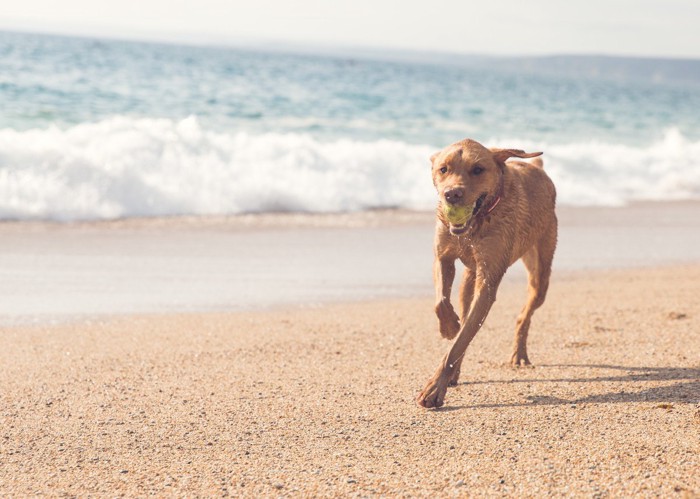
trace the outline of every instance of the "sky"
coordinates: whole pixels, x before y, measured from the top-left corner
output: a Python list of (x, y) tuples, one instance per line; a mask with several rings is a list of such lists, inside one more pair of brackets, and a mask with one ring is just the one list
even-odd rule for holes
[(0, 29), (186, 43), (247, 45), (294, 45), (310, 47), (346, 47), (414, 50), (499, 55), (597, 54), (685, 58), (700, 58), (700, 0), (479, 0), (103, 0), (22, 0), (0, 2)]

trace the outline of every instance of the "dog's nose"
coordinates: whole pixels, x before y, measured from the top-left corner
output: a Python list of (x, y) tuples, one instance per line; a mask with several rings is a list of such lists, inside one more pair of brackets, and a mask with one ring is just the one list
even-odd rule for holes
[(452, 188), (444, 191), (444, 196), (446, 201), (450, 204), (456, 204), (461, 201), (464, 195), (464, 190), (461, 188)]

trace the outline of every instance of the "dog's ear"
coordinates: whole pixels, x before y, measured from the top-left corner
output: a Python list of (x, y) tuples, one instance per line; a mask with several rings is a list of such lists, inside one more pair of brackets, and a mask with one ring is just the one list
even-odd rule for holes
[(489, 150), (492, 152), (493, 157), (498, 163), (503, 164), (507, 160), (512, 157), (527, 158), (532, 158), (540, 156), (544, 153), (540, 152), (527, 153), (521, 150), (515, 149), (503, 149), (493, 148)]

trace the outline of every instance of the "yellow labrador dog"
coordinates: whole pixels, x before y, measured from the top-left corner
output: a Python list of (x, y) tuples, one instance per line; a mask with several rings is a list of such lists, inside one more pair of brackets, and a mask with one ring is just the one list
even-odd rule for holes
[[(511, 158), (536, 158), (542, 152), (528, 153), (514, 149), (489, 149), (469, 138), (449, 146), (431, 157), (433, 181), (438, 192), (437, 224), (435, 238), (434, 278), (436, 291), (436, 311), (441, 335), (448, 339), (458, 338), (417, 398), (418, 405), (428, 408), (443, 406), (446, 388), (457, 383), (465, 350), (481, 326), (496, 298), (497, 289), (508, 267), (522, 258), (529, 275), (529, 292), (527, 301), (517, 321), (511, 364), (518, 366), (529, 365), (526, 342), (532, 314), (545, 301), (557, 239), (557, 219), (555, 213), (555, 187), (545, 172), (540, 157), (531, 162), (507, 161)], [(466, 266), (460, 289), (461, 317), (456, 314), (450, 300), (457, 258)]]

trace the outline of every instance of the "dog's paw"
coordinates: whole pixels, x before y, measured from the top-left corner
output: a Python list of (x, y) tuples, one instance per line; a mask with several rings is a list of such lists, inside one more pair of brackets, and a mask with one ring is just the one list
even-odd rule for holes
[(454, 339), (458, 333), (460, 329), (460, 325), (459, 320), (455, 317), (455, 321), (440, 321), (440, 332), (441, 336), (448, 340)]
[(514, 367), (527, 367), (532, 365), (526, 353), (515, 351), (511, 357), (510, 364)]
[(460, 325), (459, 318), (455, 312), (452, 305), (449, 301), (444, 300), (436, 305), (435, 309), (439, 324), (439, 329), (441, 336), (449, 340), (453, 339), (458, 333), (460, 329)]
[(421, 407), (428, 408), (438, 408), (443, 405), (447, 386), (439, 382), (439, 380), (431, 379), (426, 385), (417, 398), (416, 401)]

